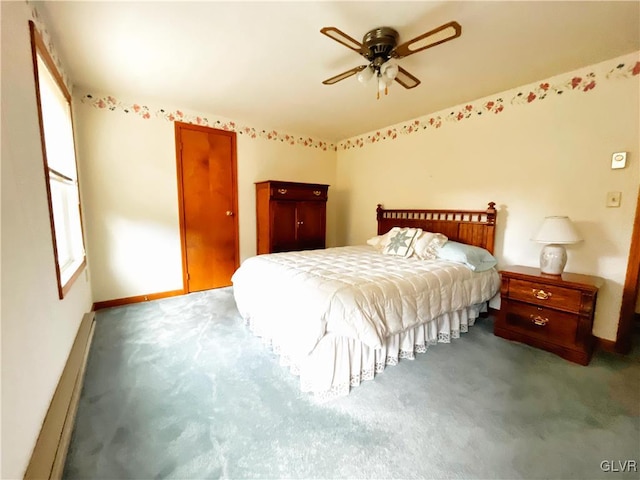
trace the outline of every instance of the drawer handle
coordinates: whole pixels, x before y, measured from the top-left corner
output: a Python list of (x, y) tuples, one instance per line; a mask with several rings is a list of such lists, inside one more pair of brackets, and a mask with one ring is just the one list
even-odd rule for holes
[(287, 189), (285, 189), (282, 188), (277, 190), (279, 192), (277, 193), (283, 194), (283, 195), (287, 193)]
[(544, 317), (537, 315), (530, 314), (530, 318), (535, 325), (540, 326), (544, 326), (548, 323), (549, 319), (546, 317)]
[(322, 192), (319, 190), (314, 190), (313, 193), (316, 196), (320, 196)]
[(546, 292), (543, 290), (532, 289), (533, 295), (538, 299), (542, 300), (546, 300), (552, 297), (552, 293), (550, 292)]

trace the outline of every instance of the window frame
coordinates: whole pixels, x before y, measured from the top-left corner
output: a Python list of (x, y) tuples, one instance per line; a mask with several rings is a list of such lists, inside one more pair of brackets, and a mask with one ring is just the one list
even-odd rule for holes
[[(75, 142), (71, 96), (44, 42), (33, 21), (29, 21), (33, 67), (40, 134), (46, 190), (56, 275), (59, 299), (63, 299), (82, 272), (86, 267), (86, 254), (83, 225), (77, 162), (77, 152)], [(38, 64), (38, 56), (45, 65), (65, 99), (68, 105), (71, 124), (71, 139), (73, 143), (74, 162), (76, 181), (51, 168), (48, 163), (44, 122), (41, 99), (40, 84), (40, 74)], [(58, 241), (56, 237), (56, 227), (51, 189), (52, 175), (67, 181), (75, 182), (78, 196), (78, 211), (80, 230), (80, 236), (82, 243), (82, 255), (72, 261), (71, 265), (78, 264), (63, 283), (62, 276), (62, 269), (59, 261), (58, 250)], [(69, 226), (65, 221), (63, 226), (68, 230)]]

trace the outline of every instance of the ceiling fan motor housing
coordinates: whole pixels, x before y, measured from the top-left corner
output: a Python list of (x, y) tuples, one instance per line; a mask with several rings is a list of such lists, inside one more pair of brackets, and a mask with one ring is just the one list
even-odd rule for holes
[(363, 55), (363, 56), (373, 63), (377, 58), (380, 65), (392, 57), (391, 53), (396, 46), (398, 41), (399, 35), (397, 31), (389, 27), (380, 27), (367, 32), (363, 38), (363, 46), (367, 48)]

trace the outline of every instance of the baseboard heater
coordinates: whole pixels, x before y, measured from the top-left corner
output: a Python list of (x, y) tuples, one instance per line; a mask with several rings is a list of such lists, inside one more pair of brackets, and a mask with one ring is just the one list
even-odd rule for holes
[(61, 479), (68, 449), (73, 430), (74, 422), (84, 378), (84, 374), (94, 330), (95, 320), (94, 311), (84, 315), (74, 342), (45, 418), (24, 477), (26, 479)]

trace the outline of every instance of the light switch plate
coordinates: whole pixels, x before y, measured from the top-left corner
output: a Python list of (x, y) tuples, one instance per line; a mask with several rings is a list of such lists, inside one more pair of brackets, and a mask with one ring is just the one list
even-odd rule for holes
[(620, 207), (621, 197), (621, 192), (608, 192), (607, 195), (607, 199), (606, 206), (609, 207)]
[(627, 152), (617, 152), (612, 154), (612, 159), (611, 168), (614, 169), (620, 169), (625, 167), (626, 165), (626, 160)]

